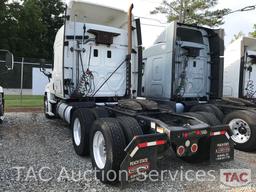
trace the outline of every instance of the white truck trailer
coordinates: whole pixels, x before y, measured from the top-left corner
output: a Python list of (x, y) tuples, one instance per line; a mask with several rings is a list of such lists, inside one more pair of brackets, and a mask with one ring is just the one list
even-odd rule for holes
[[(0, 76), (3, 73), (8, 72), (6, 71), (11, 70), (13, 69), (13, 65), (14, 61), (13, 55), (10, 51), (2, 49), (0, 49)], [(4, 118), (4, 90), (2, 86), (0, 86), (0, 123), (2, 123)]]
[[(247, 151), (256, 149), (256, 105), (247, 100), (241, 99), (235, 99), (223, 97), (223, 78), (224, 70), (223, 57), (224, 51), (223, 30), (214, 30), (193, 25), (188, 25), (171, 22), (156, 40), (154, 44), (145, 50), (143, 56), (144, 63), (143, 72), (142, 95), (156, 101), (169, 104), (171, 110), (181, 113), (197, 117), (211, 125), (222, 124), (229, 124), (233, 133), (231, 137), (234, 142), (236, 148)], [(256, 95), (252, 85), (256, 76), (252, 74), (255, 70), (255, 43), (247, 37), (242, 40), (238, 41), (225, 53), (229, 55), (229, 59), (225, 54), (225, 60), (231, 61), (225, 69), (224, 82), (224, 86), (225, 94), (229, 93), (236, 97), (242, 96), (251, 98)], [(242, 62), (242, 67), (239, 66)], [(243, 46), (241, 48), (241, 41)]]
[[(202, 161), (208, 159), (219, 162), (233, 159), (233, 143), (225, 135), (230, 135), (230, 128), (225, 125), (211, 127), (207, 124), (195, 118), (184, 115), (178, 115), (160, 107), (157, 102), (140, 98), (135, 98), (134, 95), (139, 94), (141, 86), (142, 48), (140, 24), (140, 20), (132, 18), (132, 5), (127, 12), (121, 10), (77, 0), (69, 2), (65, 14), (65, 22), (56, 35), (54, 46), (54, 64), (52, 73), (45, 74), (51, 79), (45, 90), (45, 114), (47, 118), (54, 118), (58, 117), (66, 121), (72, 130), (73, 144), (76, 153), (81, 156), (90, 154), (93, 166), (97, 171), (97, 177), (103, 182), (112, 183), (118, 180), (123, 184), (157, 168), (157, 161), (159, 154), (172, 149), (177, 156), (188, 161)], [(119, 169), (126, 172), (121, 178), (113, 176), (118, 175)], [(200, 146), (204, 141), (208, 141), (204, 148)]]

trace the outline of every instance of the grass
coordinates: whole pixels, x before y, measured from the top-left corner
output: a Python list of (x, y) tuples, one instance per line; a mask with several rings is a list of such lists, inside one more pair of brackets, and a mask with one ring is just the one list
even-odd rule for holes
[(22, 96), (22, 101), (20, 95), (5, 95), (5, 107), (6, 109), (11, 108), (43, 108), (43, 96), (36, 96), (28, 95)]

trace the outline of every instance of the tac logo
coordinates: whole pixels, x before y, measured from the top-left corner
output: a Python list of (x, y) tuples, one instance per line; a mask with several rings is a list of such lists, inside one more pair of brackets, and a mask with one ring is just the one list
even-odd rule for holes
[(249, 169), (220, 169), (220, 175), (221, 187), (227, 188), (230, 187), (247, 187), (250, 185), (251, 181), (251, 170)]

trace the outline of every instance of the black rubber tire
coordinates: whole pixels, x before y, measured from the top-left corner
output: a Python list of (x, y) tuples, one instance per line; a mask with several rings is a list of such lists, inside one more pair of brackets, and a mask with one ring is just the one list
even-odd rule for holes
[(244, 106), (245, 104), (237, 98), (227, 97), (223, 97), (222, 100), (223, 101), (228, 103), (231, 104), (239, 106)]
[[(89, 109), (85, 108), (81, 108), (76, 110), (75, 110), (72, 116), (71, 122), (70, 127), (71, 125), (72, 135), (73, 145), (76, 153), (80, 156), (85, 156), (90, 154), (89, 139), (90, 130), (91, 130), (93, 122), (95, 121), (95, 118), (93, 114)], [(73, 129), (74, 127), (74, 123), (76, 118), (78, 118), (80, 122), (81, 128), (81, 140), (80, 145), (76, 145), (75, 141), (74, 140), (74, 133)]]
[[(118, 176), (118, 171), (120, 170), (120, 166), (122, 162), (125, 157), (125, 153), (124, 150), (126, 146), (124, 133), (123, 132), (122, 128), (117, 119), (113, 118), (100, 118), (95, 121), (90, 135), (90, 152), (92, 163), (93, 168), (97, 170), (96, 175), (97, 179), (104, 183), (113, 184), (117, 183), (119, 179)], [(97, 165), (95, 161), (93, 150), (93, 140), (94, 136), (97, 131), (100, 131), (103, 135), (105, 140), (106, 158), (106, 163), (104, 167), (105, 168), (100, 169)], [(111, 171), (114, 174), (112, 174), (107, 175), (107, 173)], [(117, 178), (114, 178), (116, 174)]]
[(143, 133), (141, 127), (135, 118), (134, 118), (127, 116), (119, 116), (117, 118), (123, 130), (123, 132), (125, 136), (126, 140), (126, 144), (128, 145), (133, 138), (138, 135), (142, 135)]
[[(223, 123), (228, 124), (233, 119), (238, 118), (243, 120), (248, 123), (249, 126), (251, 131), (251, 136), (249, 140), (245, 143), (241, 144), (235, 142), (235, 148), (244, 151), (252, 151), (256, 149), (256, 114), (253, 112), (245, 110), (237, 110), (226, 115), (226, 116), (223, 121)], [(231, 138), (232, 140), (232, 137)]]
[(51, 115), (46, 114), (46, 111), (48, 107), (48, 102), (46, 106), (47, 97), (48, 96), (44, 95), (44, 113), (46, 118), (48, 119), (52, 119), (56, 118), (53, 116), (49, 116)]
[(220, 120), (215, 116), (215, 114), (207, 112), (206, 112), (200, 111), (202, 112), (196, 112), (199, 114), (205, 117), (209, 123), (209, 125), (213, 126), (220, 125), (222, 124)]
[(216, 106), (212, 104), (208, 104), (213, 110), (216, 117), (221, 121), (222, 121), (224, 117), (224, 113)]
[(187, 112), (183, 114), (186, 115), (187, 115), (195, 118), (205, 123), (210, 124), (209, 120), (206, 118), (204, 118), (206, 117), (202, 115), (195, 112)]
[(191, 108), (190, 110), (191, 112), (195, 112), (200, 111), (207, 112), (215, 114), (215, 115), (221, 122), (223, 119), (224, 115), (223, 113), (219, 108), (212, 104), (199, 104), (201, 105), (196, 105)]
[[(4, 105), (2, 103), (0, 106), (0, 116), (4, 116)], [(0, 118), (0, 124), (4, 123), (3, 122), (2, 118), (1, 120)]]
[(109, 113), (108, 112), (105, 108), (101, 107), (96, 107), (98, 108), (92, 108), (91, 110), (97, 120), (99, 118), (104, 118), (109, 117)]

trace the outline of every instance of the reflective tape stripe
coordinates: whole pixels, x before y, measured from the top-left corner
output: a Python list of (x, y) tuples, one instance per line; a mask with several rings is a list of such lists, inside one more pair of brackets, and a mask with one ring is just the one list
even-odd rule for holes
[(139, 149), (153, 146), (162, 145), (166, 143), (166, 141), (164, 140), (158, 140), (156, 141), (146, 142), (138, 144), (132, 151), (130, 154), (130, 157), (133, 157)]
[(211, 136), (223, 135), (227, 132), (225, 131), (219, 131), (215, 132), (211, 132)]
[(130, 157), (133, 157), (139, 149), (137, 146), (136, 146), (130, 154)]
[(226, 131), (225, 136), (228, 138), (226, 139), (230, 139), (230, 137), (228, 133)]

